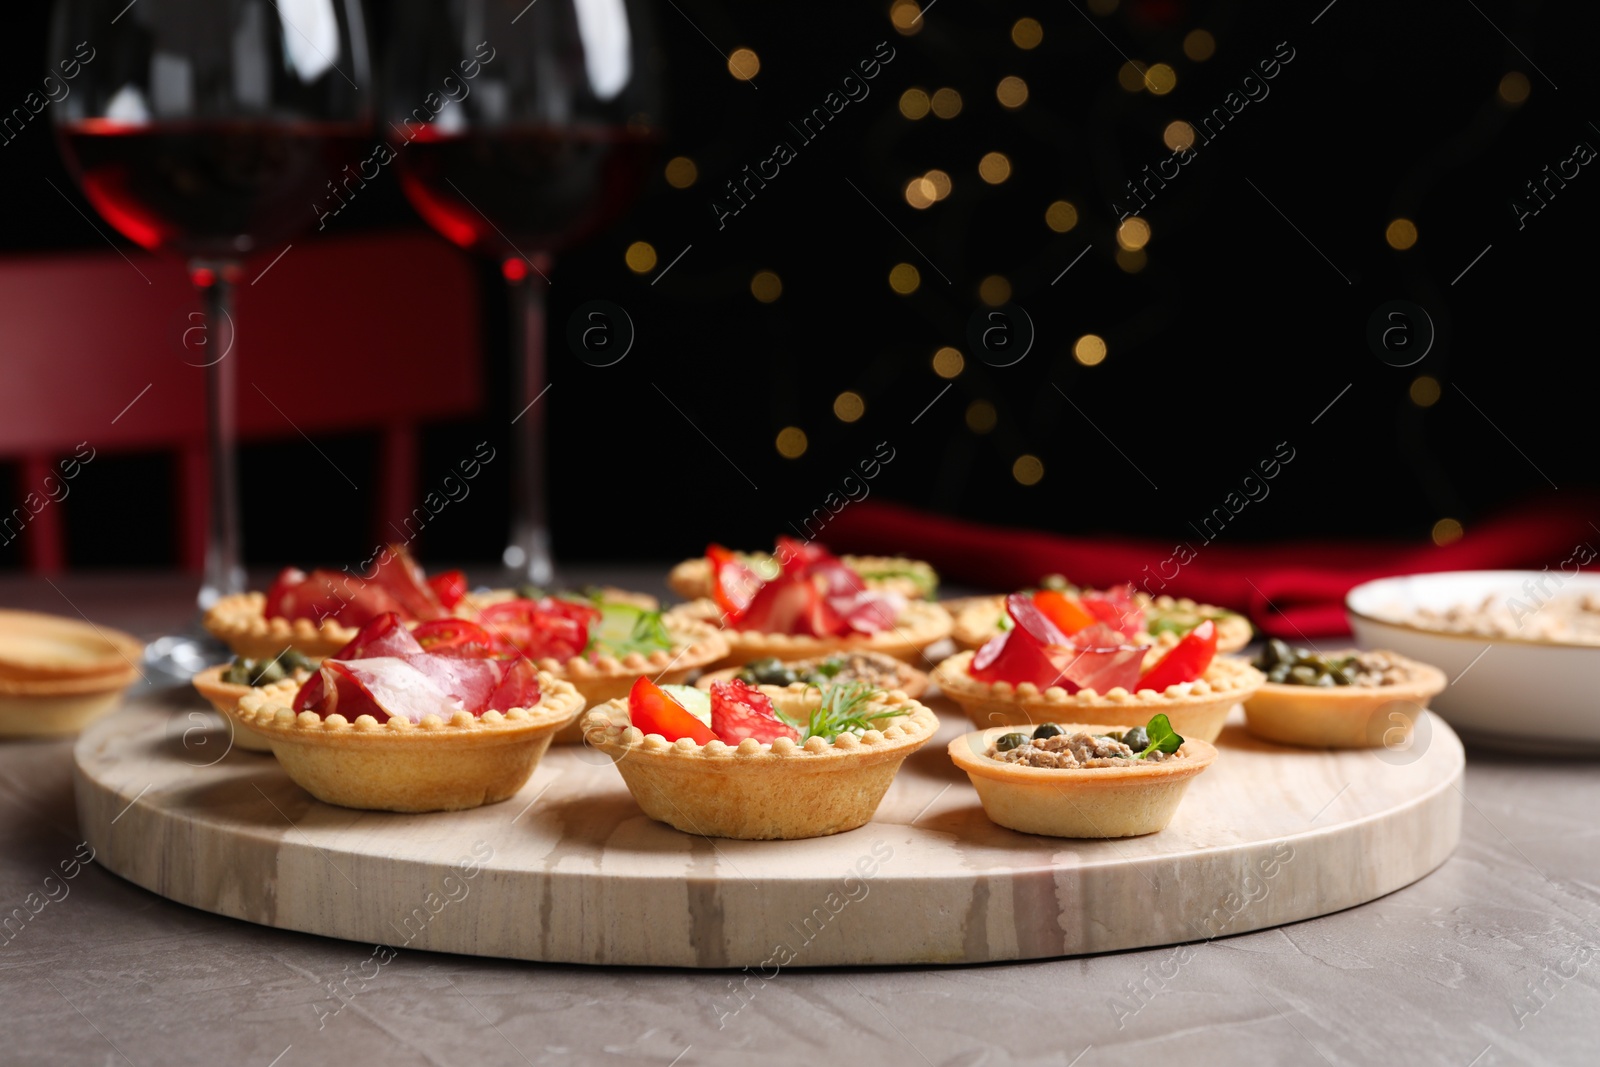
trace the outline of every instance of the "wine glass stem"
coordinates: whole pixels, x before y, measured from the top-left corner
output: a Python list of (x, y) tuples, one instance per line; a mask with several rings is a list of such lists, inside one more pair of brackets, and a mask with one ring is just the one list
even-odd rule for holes
[(511, 312), (511, 379), (513, 400), (510, 540), (502, 558), (519, 583), (528, 583), (542, 588), (550, 585), (554, 575), (547, 519), (545, 449), (546, 425), (545, 336), (545, 278), (539, 271), (548, 269), (548, 257), (535, 256), (534, 271), (509, 281)]
[(232, 277), (238, 269), (232, 264), (191, 264), (191, 277), (202, 299), (205, 317), (205, 369), (210, 489), (203, 583), (197, 600), (204, 611), (223, 596), (243, 591), (245, 586), (241, 557), (239, 507), (236, 466), (237, 402), (235, 376), (236, 359)]

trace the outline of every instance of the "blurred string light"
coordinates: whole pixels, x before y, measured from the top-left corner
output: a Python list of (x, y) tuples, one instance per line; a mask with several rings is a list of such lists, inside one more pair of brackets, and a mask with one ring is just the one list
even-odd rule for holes
[(1117, 227), (1116, 238), (1121, 249), (1128, 251), (1137, 251), (1145, 247), (1151, 236), (1151, 227), (1142, 217), (1134, 216), (1126, 219)]
[(909, 179), (904, 190), (904, 197), (906, 201), (912, 208), (920, 210), (930, 207), (937, 199), (937, 191), (933, 183), (923, 175)]
[(928, 94), (922, 89), (914, 87), (906, 90), (901, 94), (899, 101), (899, 111), (907, 118), (915, 121), (923, 118), (929, 113), (931, 105)]
[(1145, 86), (1152, 94), (1160, 96), (1169, 93), (1176, 87), (1177, 81), (1176, 70), (1166, 63), (1156, 63), (1145, 72)]
[(625, 252), (625, 261), (630, 270), (638, 274), (645, 274), (652, 270), (657, 262), (657, 252), (650, 243), (643, 241), (636, 241), (629, 245)]
[(890, 19), (895, 29), (903, 35), (914, 35), (922, 29), (923, 23), (921, 6), (913, 0), (895, 0), (890, 9)]
[(764, 270), (757, 272), (752, 278), (750, 284), (750, 290), (755, 299), (760, 302), (769, 304), (774, 302), (781, 296), (783, 287), (781, 279), (775, 272)]
[(789, 426), (781, 429), (776, 438), (775, 444), (779, 454), (788, 459), (796, 459), (804, 455), (808, 447), (808, 439), (804, 431), (797, 427)]
[(1044, 465), (1038, 457), (1030, 454), (1023, 454), (1013, 463), (1012, 472), (1013, 478), (1020, 484), (1024, 486), (1031, 486), (1040, 482), (1044, 475)]
[(1049, 205), (1045, 213), (1045, 220), (1048, 227), (1053, 231), (1059, 233), (1065, 233), (1071, 230), (1078, 224), (1078, 211), (1072, 203), (1064, 200), (1058, 200)]
[(931, 361), (933, 370), (940, 378), (953, 379), (962, 373), (965, 363), (964, 358), (960, 351), (952, 347), (946, 346), (938, 349), (934, 354)]
[(698, 169), (693, 160), (682, 156), (671, 159), (664, 168), (665, 179), (673, 187), (679, 189), (685, 189), (694, 185), (698, 177)]
[(864, 400), (858, 393), (851, 391), (846, 391), (839, 394), (835, 399), (833, 405), (833, 412), (840, 421), (847, 423), (853, 423), (859, 420), (865, 413), (865, 405)]
[(1187, 150), (1193, 146), (1195, 139), (1195, 133), (1193, 127), (1185, 120), (1174, 120), (1165, 127), (1162, 138), (1166, 147), (1175, 152)]
[(980, 177), (989, 184), (1001, 184), (1011, 176), (1011, 162), (1005, 154), (996, 151), (992, 151), (985, 154), (979, 161), (978, 170)]
[(1119, 85), (1127, 92), (1136, 93), (1145, 88), (1145, 66), (1140, 62), (1133, 60), (1128, 60), (1119, 68), (1117, 76)]
[(1085, 334), (1076, 341), (1073, 348), (1073, 357), (1080, 364), (1086, 366), (1096, 366), (1105, 360), (1107, 353), (1107, 345), (1100, 336), (1093, 334)]
[(734, 50), (729, 56), (727, 62), (728, 71), (736, 79), (742, 81), (749, 81), (757, 76), (760, 70), (761, 64), (759, 57), (756, 52), (748, 48), (742, 47)]
[(889, 273), (888, 278), (889, 284), (892, 290), (901, 295), (908, 295), (916, 291), (920, 285), (920, 273), (914, 265), (902, 262), (894, 266)]
[(1419, 238), (1417, 228), (1411, 220), (1402, 217), (1392, 220), (1386, 228), (1385, 239), (1390, 246), (1397, 250), (1407, 250), (1414, 246)]
[(952, 119), (961, 113), (963, 105), (961, 94), (955, 89), (946, 87), (938, 89), (931, 97), (930, 106), (934, 115), (941, 119)]
[(1147, 254), (1142, 250), (1119, 249), (1115, 254), (1115, 260), (1119, 268), (1130, 274), (1136, 274), (1143, 270), (1147, 264), (1148, 260)]
[(1441, 546), (1453, 543), (1461, 539), (1464, 534), (1462, 524), (1454, 518), (1446, 517), (1438, 520), (1433, 526), (1431, 534), (1434, 543)]
[(1042, 42), (1043, 36), (1042, 26), (1037, 20), (1030, 17), (1025, 17), (1016, 21), (1012, 28), (1011, 35), (1012, 41), (1021, 50), (1031, 50), (1035, 48)]
[(982, 280), (979, 287), (979, 297), (984, 304), (990, 307), (999, 307), (1009, 302), (1012, 294), (1012, 288), (1008, 280), (1003, 275), (989, 275)]
[(1215, 41), (1213, 35), (1207, 30), (1198, 28), (1188, 32), (1183, 41), (1183, 50), (1187, 58), (1195, 62), (1203, 62), (1211, 58), (1215, 51)]
[(1504, 75), (1501, 79), (1498, 86), (1498, 95), (1504, 102), (1514, 105), (1519, 105), (1526, 101), (1531, 91), (1529, 80), (1522, 72), (1512, 71)]
[(986, 434), (992, 431), (997, 423), (997, 413), (993, 404), (989, 400), (979, 399), (971, 402), (968, 406), (965, 413), (965, 422), (971, 432), (981, 435)]
[(937, 201), (942, 200), (949, 196), (953, 188), (952, 180), (949, 174), (939, 169), (931, 169), (924, 175), (924, 179), (932, 185), (934, 198)]
[(1008, 109), (1016, 109), (1022, 107), (1028, 99), (1029, 92), (1026, 82), (1019, 76), (1007, 76), (998, 83), (996, 90), (996, 96), (1001, 105)]
[(1421, 375), (1412, 381), (1409, 388), (1409, 396), (1412, 403), (1421, 408), (1427, 409), (1437, 403), (1441, 395), (1441, 386), (1437, 379), (1429, 375)]

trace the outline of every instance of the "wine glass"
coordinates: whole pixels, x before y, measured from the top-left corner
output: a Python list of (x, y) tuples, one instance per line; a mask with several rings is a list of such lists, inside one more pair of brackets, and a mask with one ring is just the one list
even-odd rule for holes
[[(271, 254), (311, 221), (341, 168), (370, 150), (371, 92), (364, 18), (357, 0), (56, 0), (50, 53), (82, 61), (73, 92), (52, 110), (62, 153), (92, 206), (125, 237), (148, 249), (182, 256), (204, 305), (204, 331), (185, 333), (186, 362), (205, 373), (210, 483), (204, 578), (197, 602), (202, 610), (243, 587), (235, 461), (235, 334), (231, 295), (246, 256)], [(147, 664), (170, 675), (187, 676), (222, 657), (205, 640), (175, 634), (152, 643)]]
[(545, 501), (544, 414), (545, 293), (555, 254), (601, 229), (626, 207), (636, 192), (655, 144), (659, 91), (653, 33), (643, 2), (630, 0), (400, 0), (394, 13), (383, 108), (403, 190), (421, 217), (449, 241), (497, 261), (510, 291), (512, 311), (511, 531), (502, 559), (519, 584), (550, 585), (553, 577)]

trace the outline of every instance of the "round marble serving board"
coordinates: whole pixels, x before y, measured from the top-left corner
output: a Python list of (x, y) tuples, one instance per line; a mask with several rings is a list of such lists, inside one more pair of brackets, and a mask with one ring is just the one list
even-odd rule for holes
[(272, 756), (229, 750), (226, 726), (185, 694), (145, 696), (86, 730), (75, 749), (77, 814), (100, 863), (136, 884), (184, 904), (253, 922), (385, 946), (555, 962), (771, 969), (783, 966), (969, 963), (1064, 956), (1201, 940), (1305, 919), (1361, 904), (1420, 879), (1447, 859), (1461, 836), (1463, 749), (1450, 727), (1432, 716), (1427, 741), (1409, 752), (1296, 750), (1259, 742), (1243, 731), (1239, 709), (1219, 740), (1217, 763), (1194, 781), (1171, 826), (1156, 835), (1108, 841), (1063, 840), (1013, 833), (989, 822), (965, 776), (950, 763), (944, 745), (970, 726), (954, 705), (934, 699), (945, 728), (905, 764), (870, 824), (851, 832), (814, 840), (747, 842), (691, 836), (644, 817), (606, 756), (582, 747), (554, 747), (524, 789), (508, 802), (465, 812), (410, 815), (357, 811), (319, 803), (289, 781)]

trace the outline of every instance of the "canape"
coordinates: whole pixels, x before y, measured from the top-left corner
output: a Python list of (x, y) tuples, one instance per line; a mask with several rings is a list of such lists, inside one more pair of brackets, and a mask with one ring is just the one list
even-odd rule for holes
[(247, 693), (230, 713), (237, 723), (264, 735), (290, 779), (322, 802), (354, 808), (408, 812), (468, 809), (509, 799), (527, 782), (556, 732), (577, 718), (585, 703), (571, 683), (537, 670), (531, 661), (468, 642), (448, 646), (439, 641), (431, 651), (391, 612), (364, 626), (350, 645), (330, 656), (306, 682), (284, 681)]
[(320, 568), (308, 574), (294, 567), (283, 569), (266, 593), (250, 592), (223, 597), (207, 612), (204, 622), (208, 631), (228, 645), (235, 654), (255, 659), (269, 659), (287, 646), (313, 658), (325, 657), (349, 643), (362, 625), (381, 615), (393, 613), (409, 624), (448, 617), (466, 594), (466, 576), (458, 570), (428, 577), (403, 545), (390, 545), (382, 550), (361, 576)]
[[(715, 683), (708, 693), (692, 688), (669, 692), (640, 677), (626, 700), (615, 700), (592, 710), (583, 718), (585, 741), (609, 754), (645, 815), (691, 834), (752, 840), (810, 838), (848, 831), (868, 823), (904, 759), (932, 738), (939, 725), (933, 712), (900, 692), (884, 693), (856, 683), (800, 692), (752, 688), (737, 680)], [(704, 696), (705, 708), (691, 710), (692, 695)]]
[(777, 558), (782, 562), (777, 573), (766, 580), (728, 554), (716, 567), (713, 598), (697, 600), (673, 610), (671, 615), (719, 624), (729, 647), (728, 666), (768, 658), (787, 661), (819, 657), (838, 652), (879, 652), (914, 663), (924, 649), (949, 635), (950, 617), (939, 605), (869, 588), (857, 573), (818, 544), (779, 538)]
[[(722, 568), (731, 563), (752, 573), (762, 580), (770, 580), (778, 576), (789, 551), (784, 545), (802, 545), (799, 541), (780, 537), (775, 553), (734, 552), (715, 544), (709, 546), (706, 556), (682, 561), (669, 572), (667, 581), (670, 588), (686, 600), (713, 597), (717, 583), (715, 577)], [(857, 574), (868, 588), (897, 594), (910, 599), (932, 600), (937, 593), (938, 575), (931, 565), (923, 561), (899, 557), (842, 555), (838, 560)]]
[(1031, 595), (1012, 594), (1007, 608), (1014, 625), (976, 652), (964, 651), (939, 663), (932, 677), (944, 695), (958, 703), (977, 727), (1017, 724), (1165, 715), (1182, 735), (1209, 742), (1218, 736), (1229, 712), (1262, 684), (1265, 678), (1247, 662), (1216, 656), (1217, 632), (1213, 620), (1206, 620), (1165, 651), (1137, 643), (1140, 631), (1133, 620), (1125, 620), (1121, 631), (1104, 622), (1089, 623), (1067, 633), (1045, 614)]
[(74, 620), (30, 612), (0, 611), (0, 737), (49, 737), (71, 735), (116, 706), (125, 690), (141, 678), (137, 665), (143, 656), (143, 644), (128, 634)]
[[(1125, 617), (1139, 620), (1141, 641), (1158, 648), (1169, 648), (1203, 621), (1213, 621), (1217, 630), (1219, 652), (1232, 653), (1247, 647), (1253, 632), (1247, 617), (1213, 605), (1201, 604), (1187, 598), (1151, 597), (1127, 584), (1102, 591), (1075, 588), (1057, 574), (1044, 578), (1040, 589), (1023, 591), (1054, 617), (1087, 617), (1115, 624)], [(977, 650), (1011, 625), (1004, 596), (969, 599), (953, 615), (952, 637), (960, 648)]]
[(1244, 702), (1247, 730), (1261, 739), (1298, 746), (1335, 748), (1400, 747), (1408, 743), (1420, 712), (1447, 684), (1442, 670), (1390, 651), (1348, 649), (1325, 653), (1292, 647), (1279, 640), (1270, 641), (1254, 664), (1265, 673), (1266, 683)]
[(197, 673), (191, 680), (193, 687), (234, 727), (233, 746), (247, 751), (271, 753), (271, 746), (266, 736), (240, 723), (229, 715), (244, 696), (256, 690), (287, 680), (303, 683), (318, 666), (314, 661), (291, 648), (286, 648), (270, 659), (256, 660), (241, 656), (226, 664), (220, 664)]
[(697, 687), (708, 690), (712, 683), (737, 679), (750, 685), (805, 688), (852, 682), (861, 682), (886, 692), (900, 691), (912, 698), (920, 697), (928, 685), (928, 675), (904, 662), (882, 653), (850, 652), (787, 662), (772, 658), (752, 661), (744, 665), (704, 674), (695, 683)]
[(1209, 742), (1179, 736), (1160, 714), (1144, 727), (1046, 723), (1027, 735), (1001, 726), (966, 734), (951, 741), (947, 750), (953, 762), (969, 776), (988, 818), (997, 824), (1024, 833), (1073, 838), (1120, 838), (1158, 832), (1169, 824), (1191, 780), (1211, 764), (1218, 752)]

